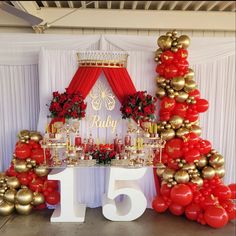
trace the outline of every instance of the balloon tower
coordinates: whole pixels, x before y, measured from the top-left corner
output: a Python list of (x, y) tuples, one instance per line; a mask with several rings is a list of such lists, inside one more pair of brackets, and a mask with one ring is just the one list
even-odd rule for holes
[(46, 203), (52, 205), (59, 203), (60, 198), (60, 194), (58, 190), (58, 182), (53, 180), (48, 180), (47, 176), (49, 173), (49, 169), (44, 165), (45, 159), (49, 159), (50, 155), (49, 149), (44, 151), (41, 147), (40, 142), (42, 138), (41, 133), (33, 131), (23, 130), (18, 134), (19, 140), (16, 144), (11, 165), (5, 173), (0, 173), (0, 216), (10, 215), (15, 209), (20, 214), (27, 215), (34, 209), (42, 209), (46, 208)]
[(208, 101), (201, 98), (200, 91), (197, 89), (193, 70), (189, 68), (187, 49), (190, 43), (190, 38), (186, 35), (178, 36), (175, 30), (159, 37), (157, 43), (159, 47), (155, 53), (155, 61), (157, 62), (156, 71), (158, 75), (156, 79), (157, 87), (156, 95), (160, 100), (160, 106), (158, 128), (160, 135), (166, 142), (163, 152), (158, 154), (155, 158), (156, 172), (161, 183), (158, 195), (153, 201), (153, 209), (160, 213), (164, 212), (168, 209), (173, 214), (178, 216), (185, 215), (187, 219), (191, 220), (217, 228), (223, 227), (231, 220), (236, 218), (236, 207), (232, 199), (236, 199), (236, 184), (232, 184), (228, 186), (223, 184), (222, 179), (225, 173), (224, 166), (224, 158), (217, 151), (213, 149), (210, 142), (201, 138), (201, 129), (199, 126), (199, 114), (208, 110)]

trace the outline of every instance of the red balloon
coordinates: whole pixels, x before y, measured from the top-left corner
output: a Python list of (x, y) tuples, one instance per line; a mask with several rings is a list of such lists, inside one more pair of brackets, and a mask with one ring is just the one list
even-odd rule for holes
[(165, 151), (170, 157), (174, 158), (178, 158), (182, 156), (183, 154), (182, 147), (183, 149), (183, 140), (178, 138), (174, 138), (168, 141), (167, 142), (165, 146)]
[(209, 104), (207, 100), (203, 99), (198, 99), (196, 102), (196, 107), (197, 111), (202, 113), (203, 112), (207, 111), (209, 106)]
[(231, 184), (227, 186), (230, 188), (231, 192), (231, 199), (236, 199), (236, 184)]
[(189, 163), (194, 163), (195, 160), (199, 160), (200, 158), (200, 153), (197, 149), (194, 149), (190, 150), (184, 154), (184, 156), (185, 160)]
[(229, 219), (229, 220), (233, 220), (236, 219), (236, 206), (234, 203), (233, 206), (231, 206), (226, 209)]
[(176, 184), (171, 190), (171, 195), (170, 193), (171, 199), (172, 201), (177, 204), (182, 206), (186, 206), (192, 202), (193, 198), (193, 194), (190, 187), (188, 185), (184, 184)]
[(177, 65), (179, 70), (185, 73), (187, 72), (189, 65), (188, 61), (186, 59), (182, 59), (180, 60), (179, 60)]
[(29, 187), (32, 191), (36, 191), (41, 192), (43, 188), (43, 184), (44, 184), (43, 180), (40, 179), (40, 178), (36, 178), (34, 179), (29, 183)]
[(47, 208), (46, 204), (44, 203), (42, 204), (41, 204), (37, 206), (35, 206), (35, 209), (40, 210)]
[(31, 149), (29, 145), (24, 143), (18, 143), (16, 146), (15, 150), (15, 154), (18, 159), (25, 159), (29, 157), (30, 157), (31, 153)]
[(152, 205), (153, 209), (159, 213), (165, 212), (168, 208), (168, 207), (162, 197), (158, 196), (153, 200)]
[(168, 184), (162, 184), (160, 190), (161, 195), (166, 197), (170, 197), (171, 188), (166, 185)]
[(165, 67), (164, 64), (158, 64), (156, 68), (156, 72), (160, 75), (163, 76), (164, 75), (164, 71)]
[(191, 122), (194, 122), (198, 120), (199, 116), (198, 112), (197, 111), (193, 111), (191, 112), (187, 111), (185, 118)]
[(175, 65), (171, 64), (170, 65), (166, 65), (164, 69), (164, 75), (166, 79), (170, 79), (177, 76), (178, 72), (178, 69)]
[(175, 54), (175, 56), (178, 60), (182, 59), (186, 59), (188, 56), (188, 51), (185, 49), (179, 49)]
[(170, 212), (175, 215), (179, 216), (183, 214), (185, 210), (184, 207), (175, 203), (171, 203), (169, 207)]
[(189, 96), (191, 96), (195, 98), (195, 100), (200, 99), (200, 91), (197, 89), (194, 90), (189, 92)]
[(211, 151), (212, 147), (211, 143), (207, 140), (201, 140), (199, 141), (200, 147), (200, 149), (199, 150), (202, 155), (206, 155), (207, 154)]
[(193, 132), (191, 132), (189, 133), (184, 135), (184, 142), (187, 143), (189, 144), (187, 145), (194, 145), (198, 144), (199, 140), (199, 136)]
[(218, 204), (219, 204), (219, 202), (217, 198), (212, 195), (209, 195), (205, 197), (205, 199), (201, 202), (201, 206), (204, 210), (208, 208), (210, 206), (214, 206)]
[(204, 218), (207, 224), (212, 227), (215, 228), (220, 228), (225, 226), (228, 223), (228, 219), (229, 221), (228, 215), (224, 208), (220, 206), (209, 206), (206, 210), (204, 214)]
[(17, 172), (15, 172), (14, 167), (12, 164), (9, 169), (6, 171), (6, 175), (9, 176), (17, 176)]
[(58, 187), (58, 181), (56, 180), (46, 180), (44, 183), (44, 184), (46, 187), (47, 189), (49, 187), (53, 189), (57, 189)]
[(60, 193), (56, 191), (54, 191), (50, 193), (46, 196), (46, 202), (51, 205), (55, 205), (59, 203), (60, 201)]
[(196, 221), (198, 217), (201, 212), (201, 208), (198, 204), (194, 203), (192, 203), (186, 207), (185, 210), (185, 214), (187, 218), (187, 219), (191, 220)]
[(24, 172), (25, 173), (19, 173), (17, 176), (18, 179), (22, 185), (28, 185), (30, 181), (28, 177), (28, 173)]
[[(42, 164), (44, 161), (44, 152), (42, 148), (38, 149), (33, 149), (31, 155), (31, 159), (36, 161), (37, 164)], [(46, 157), (47, 159), (47, 156)]]
[(176, 103), (176, 104), (172, 112), (173, 115), (177, 115), (183, 118), (185, 118), (187, 109), (188, 108), (187, 104), (183, 103)]
[(171, 113), (168, 111), (166, 111), (160, 110), (159, 114), (161, 122), (162, 121), (168, 121), (170, 119)]
[(162, 111), (166, 111), (168, 112), (173, 110), (175, 106), (176, 102), (175, 99), (169, 98), (170, 97), (166, 97), (161, 100), (161, 105), (160, 103), (161, 109)]
[(214, 194), (217, 198), (218, 197), (219, 200), (226, 200), (231, 199), (231, 191), (229, 187), (225, 185), (221, 185), (217, 186), (214, 190)]
[(168, 51), (163, 52), (161, 55), (161, 61), (166, 64), (169, 64), (173, 61), (174, 57), (174, 56), (173, 52), (172, 52), (168, 50)]

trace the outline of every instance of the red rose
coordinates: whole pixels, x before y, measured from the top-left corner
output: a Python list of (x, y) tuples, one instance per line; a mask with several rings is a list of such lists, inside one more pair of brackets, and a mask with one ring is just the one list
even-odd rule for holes
[(145, 115), (148, 115), (152, 113), (150, 107), (151, 106), (148, 106), (144, 108), (144, 111)]
[(58, 91), (54, 92), (53, 93), (53, 97), (55, 98), (60, 96), (58, 95), (60, 95)]
[(125, 113), (130, 114), (132, 113), (132, 109), (130, 107), (126, 107), (125, 109)]
[(81, 105), (81, 109), (84, 110), (86, 109), (87, 106), (88, 105), (83, 102)]

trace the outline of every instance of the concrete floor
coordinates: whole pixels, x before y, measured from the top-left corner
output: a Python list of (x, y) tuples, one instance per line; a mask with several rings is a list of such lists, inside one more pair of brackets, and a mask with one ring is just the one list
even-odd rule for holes
[(21, 216), (16, 214), (6, 217), (0, 217), (0, 236), (57, 236), (71, 236), (75, 235), (80, 236), (155, 236), (213, 236), (235, 236), (236, 224), (236, 221), (231, 222), (225, 227), (221, 229), (213, 229), (209, 227), (200, 225), (194, 222), (189, 221), (182, 217), (177, 217), (168, 213), (160, 214), (155, 213), (153, 210), (147, 209), (142, 217), (132, 222), (112, 222), (107, 220), (103, 217), (101, 208), (92, 209), (86, 208), (86, 223), (50, 223), (49, 220), (53, 210), (34, 211), (31, 215), (25, 216)]

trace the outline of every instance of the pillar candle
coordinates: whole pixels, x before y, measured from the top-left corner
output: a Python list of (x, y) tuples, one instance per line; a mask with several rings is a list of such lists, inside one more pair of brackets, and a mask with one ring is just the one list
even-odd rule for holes
[(125, 146), (131, 146), (131, 137), (128, 133), (125, 137)]
[(76, 136), (75, 139), (75, 146), (79, 147), (80, 145), (81, 147), (82, 141), (82, 140), (80, 136)]

